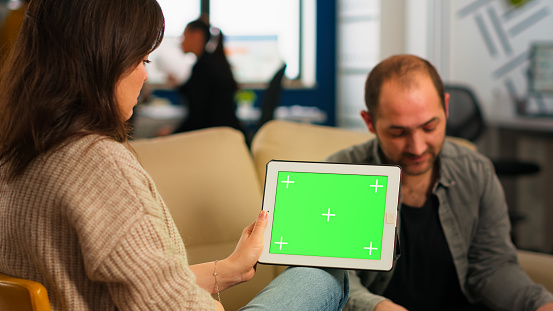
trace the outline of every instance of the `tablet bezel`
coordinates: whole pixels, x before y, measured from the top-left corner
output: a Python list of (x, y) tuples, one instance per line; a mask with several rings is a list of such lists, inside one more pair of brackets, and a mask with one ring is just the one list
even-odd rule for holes
[[(393, 165), (346, 164), (342, 163), (320, 162), (288, 161), (270, 160), (267, 165), (262, 209), (268, 212), (268, 224), (264, 234), (264, 248), (258, 262), (264, 264), (307, 266), (386, 271), (391, 270), (395, 255), (395, 246), (401, 172), (401, 167)], [(299, 255), (281, 254), (274, 254), (269, 252), (273, 222), (273, 216), (278, 179), (278, 175), (280, 171), (289, 172), (322, 173), (356, 175), (387, 176), (388, 180), (385, 211), (381, 256), (380, 260)]]

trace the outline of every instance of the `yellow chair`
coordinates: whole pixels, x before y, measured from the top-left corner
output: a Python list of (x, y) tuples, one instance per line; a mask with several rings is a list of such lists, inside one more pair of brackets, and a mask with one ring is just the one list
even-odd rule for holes
[(46, 289), (42, 284), (34, 281), (11, 277), (0, 273), (0, 310), (5, 311), (50, 311), (51, 309)]

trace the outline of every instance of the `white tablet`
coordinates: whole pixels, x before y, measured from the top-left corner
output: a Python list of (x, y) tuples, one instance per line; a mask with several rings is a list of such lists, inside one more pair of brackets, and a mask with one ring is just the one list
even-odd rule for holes
[(269, 221), (264, 236), (264, 248), (259, 262), (265, 264), (294, 265), (389, 271), (392, 267), (395, 255), (396, 230), (401, 170), (399, 166), (279, 161), (270, 161), (267, 166), (263, 204), (263, 210), (267, 211)]

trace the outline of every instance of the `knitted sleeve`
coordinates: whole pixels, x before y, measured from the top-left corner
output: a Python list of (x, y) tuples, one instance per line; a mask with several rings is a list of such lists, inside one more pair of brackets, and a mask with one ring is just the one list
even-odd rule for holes
[(189, 268), (184, 247), (177, 230), (165, 205), (159, 196), (151, 179), (132, 155), (121, 144), (107, 140), (100, 140), (89, 145), (81, 157), (67, 173), (67, 181), (71, 181), (64, 201), (69, 202), (66, 213), (69, 220), (73, 224), (81, 246), (86, 274), (92, 281), (105, 283), (118, 310), (215, 310), (215, 304), (210, 294), (197, 285), (195, 276)]

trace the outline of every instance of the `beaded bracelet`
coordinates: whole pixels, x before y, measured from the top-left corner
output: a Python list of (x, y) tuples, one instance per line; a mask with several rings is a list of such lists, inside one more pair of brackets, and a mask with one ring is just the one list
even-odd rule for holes
[(214, 265), (214, 270), (213, 275), (215, 279), (215, 285), (217, 293), (218, 301), (221, 302), (220, 293), (218, 284), (217, 280), (217, 276), (218, 274), (216, 270), (217, 268), (217, 264), (218, 260), (215, 260)]

